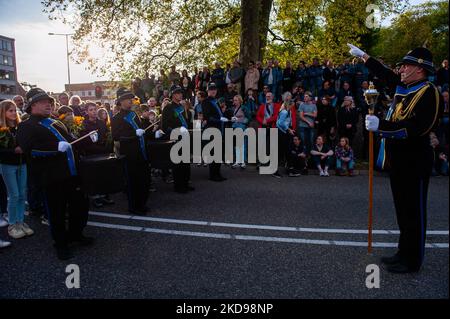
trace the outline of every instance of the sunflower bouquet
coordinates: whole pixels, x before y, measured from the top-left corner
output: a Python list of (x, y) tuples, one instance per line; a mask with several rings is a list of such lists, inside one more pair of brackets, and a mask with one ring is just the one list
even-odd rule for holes
[(75, 138), (76, 138), (80, 137), (80, 133), (83, 128), (83, 125), (84, 117), (80, 116), (75, 116), (67, 114), (63, 114), (59, 116), (59, 120), (66, 126), (70, 134)]

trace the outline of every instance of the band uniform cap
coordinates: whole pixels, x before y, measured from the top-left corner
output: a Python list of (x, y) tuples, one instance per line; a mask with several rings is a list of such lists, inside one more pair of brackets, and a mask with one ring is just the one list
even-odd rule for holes
[(117, 91), (117, 101), (121, 101), (127, 99), (134, 99), (136, 96), (130, 91), (124, 88), (119, 88)]
[(419, 66), (423, 68), (428, 72), (432, 74), (435, 72), (434, 64), (433, 64), (432, 60), (433, 60), (431, 51), (426, 48), (422, 47), (418, 47), (408, 52), (401, 62), (397, 63), (397, 66), (400, 66), (404, 64), (415, 65)]
[(217, 87), (215, 83), (213, 82), (212, 82), (208, 84), (207, 90), (217, 90)]
[(39, 88), (33, 88), (26, 93), (26, 101), (27, 105), (25, 111), (28, 113), (32, 112), (31, 111), (31, 106), (35, 103), (42, 100), (47, 100), (51, 102), (55, 100), (43, 90)]

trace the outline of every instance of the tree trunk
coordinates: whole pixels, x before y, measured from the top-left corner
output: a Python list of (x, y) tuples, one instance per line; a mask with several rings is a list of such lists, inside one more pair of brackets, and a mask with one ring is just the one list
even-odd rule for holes
[(265, 50), (267, 45), (267, 36), (269, 25), (271, 9), (272, 9), (273, 0), (260, 0), (261, 2), (259, 22), (259, 39), (258, 58), (257, 60), (262, 62), (264, 57)]
[(261, 0), (241, 0), (241, 24), (240, 45), (240, 49), (239, 60), (245, 68), (251, 60), (256, 61), (259, 56), (260, 43), (259, 32), (258, 28), (259, 24), (260, 9), (261, 5)]

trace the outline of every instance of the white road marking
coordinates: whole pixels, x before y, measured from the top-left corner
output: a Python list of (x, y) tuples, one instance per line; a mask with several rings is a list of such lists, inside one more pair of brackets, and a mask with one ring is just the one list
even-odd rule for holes
[[(200, 221), (179, 219), (162, 218), (143, 216), (127, 215), (123, 214), (89, 211), (90, 215), (97, 216), (123, 219), (130, 220), (136, 220), (166, 223), (181, 224), (207, 226), (214, 227), (241, 228), (246, 229), (256, 229), (265, 230), (284, 231), (301, 232), (322, 233), (345, 234), (366, 234), (368, 233), (367, 229), (342, 229), (320, 228), (291, 227), (287, 226), (278, 226), (264, 225), (246, 224), (215, 222)], [(373, 230), (373, 234), (384, 235), (399, 235), (399, 230)], [(449, 230), (429, 230), (426, 235), (449, 235)]]
[[(164, 229), (129, 226), (110, 224), (95, 222), (88, 222), (88, 225), (96, 227), (134, 231), (172, 235), (211, 238), (245, 240), (258, 241), (291, 243), (302, 244), (325, 245), (347, 246), (362, 247), (367, 247), (367, 242), (353, 241), (320, 240), (305, 239), (297, 238), (275, 237), (241, 235), (214, 233), (200, 232), (184, 231)], [(378, 248), (388, 248), (397, 247), (397, 243), (383, 242), (373, 242), (373, 247)], [(449, 248), (449, 243), (428, 243), (424, 246), (427, 248)]]

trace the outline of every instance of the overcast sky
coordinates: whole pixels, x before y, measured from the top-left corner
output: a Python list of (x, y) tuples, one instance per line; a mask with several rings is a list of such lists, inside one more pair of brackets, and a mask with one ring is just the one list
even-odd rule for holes
[[(1, 14), (0, 25), (0, 35), (15, 39), (18, 76), (19, 81), (37, 85), (47, 91), (58, 92), (62, 91), (67, 80), (67, 70), (65, 37), (59, 36), (49, 36), (48, 32), (61, 33), (71, 33), (71, 29), (59, 22), (49, 21), (47, 15), (42, 12), (42, 6), (39, 0), (0, 0), (0, 10)], [(75, 83), (90, 82), (103, 79), (91, 74), (87, 69), (85, 65), (77, 65), (73, 62), (70, 63), (71, 79), (71, 83)], [(411, 0), (411, 4), (423, 3), (427, 0)]]

